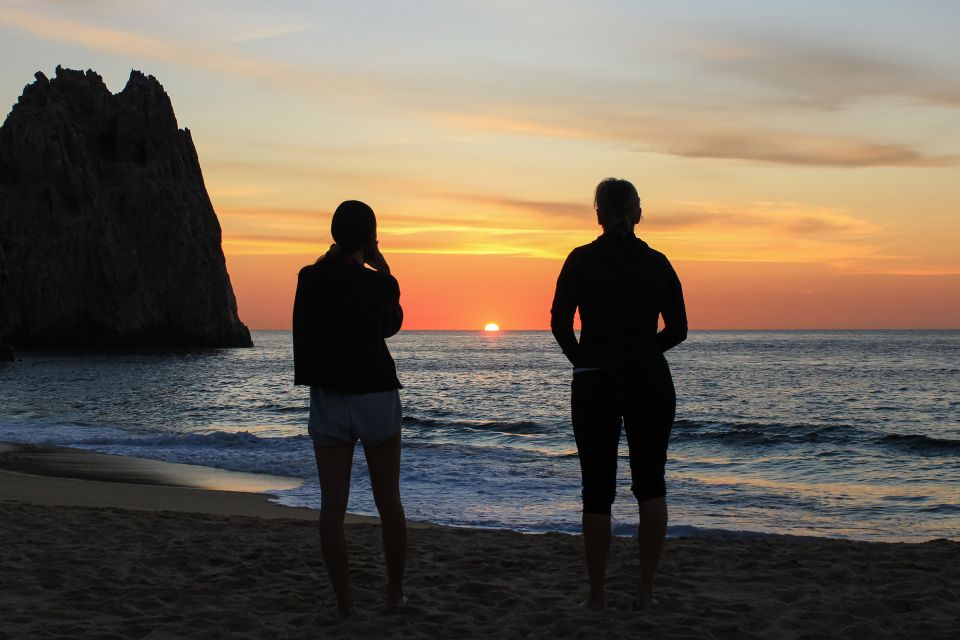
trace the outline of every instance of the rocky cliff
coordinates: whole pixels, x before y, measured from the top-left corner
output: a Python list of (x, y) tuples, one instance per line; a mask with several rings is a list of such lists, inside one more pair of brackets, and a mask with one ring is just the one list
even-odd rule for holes
[(0, 362), (13, 359), (13, 355), (12, 348), (5, 343), (5, 337), (8, 331), (11, 320), (10, 313), (11, 306), (7, 298), (7, 279), (5, 263), (5, 257), (2, 248), (2, 244), (0, 244)]
[(112, 95), (98, 74), (57, 68), (53, 80), (37, 72), (35, 83), (28, 85), (0, 129), (0, 341), (21, 348), (72, 347), (209, 347), (251, 346), (249, 331), (240, 321), (221, 246), (221, 229), (204, 185), (198, 158), (189, 130), (179, 130), (169, 97), (156, 79), (133, 70), (123, 91)]

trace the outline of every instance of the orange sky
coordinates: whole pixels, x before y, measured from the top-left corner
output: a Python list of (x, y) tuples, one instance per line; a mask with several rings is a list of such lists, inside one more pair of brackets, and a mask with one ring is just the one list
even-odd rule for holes
[[(915, 328), (957, 328), (957, 300), (960, 293), (960, 276), (928, 276), (837, 273), (827, 267), (785, 263), (750, 263), (677, 261), (675, 267), (682, 278), (691, 326), (696, 329), (752, 329)], [(496, 322), (504, 329), (544, 329), (549, 327), (549, 311), (560, 260), (481, 256), (399, 254), (390, 259), (394, 273), (400, 278), (406, 329), (479, 329), (488, 322)], [(243, 319), (255, 328), (288, 328), (297, 270), (314, 259), (311, 255), (232, 256), (227, 260)], [(953, 291), (953, 299), (942, 297), (942, 291)]]
[(828, 0), (658, 3), (591, 2), (457, 3), (435, 0), (414, 3), (221, 0), (146, 3), (5, 1), (0, 6), (0, 104), (12, 105), (38, 69), (51, 76), (56, 65), (98, 71), (112, 90), (120, 91), (132, 67), (158, 77), (171, 98), (181, 127), (189, 127), (223, 231), (223, 245), (243, 320), (253, 328), (289, 328), (296, 272), (328, 246), (330, 213), (344, 199), (366, 200), (379, 214), (381, 248), (400, 279), (407, 329), (478, 329), (491, 320), (506, 329), (547, 329), (555, 277), (567, 252), (598, 235), (590, 200), (597, 181), (608, 176), (628, 178), (640, 189), (645, 215), (637, 234), (670, 257), (683, 281), (692, 328), (960, 328), (960, 82), (958, 78), (960, 3), (864, 3), (852, 20), (849, 7)]

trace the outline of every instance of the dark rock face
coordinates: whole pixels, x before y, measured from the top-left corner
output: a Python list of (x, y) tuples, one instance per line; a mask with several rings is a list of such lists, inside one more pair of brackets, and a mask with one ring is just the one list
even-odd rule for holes
[(0, 130), (0, 342), (20, 348), (71, 347), (227, 347), (252, 345), (248, 329), (240, 321), (221, 246), (221, 230), (204, 185), (197, 154), (188, 129), (180, 131), (168, 96), (155, 78), (133, 70), (123, 91), (113, 96), (97, 73), (58, 69), (54, 80), (37, 73), (35, 83), (28, 85)]
[(11, 347), (4, 342), (4, 337), (9, 329), (8, 325), (11, 319), (5, 310), (9, 309), (10, 305), (7, 298), (7, 278), (5, 268), (5, 257), (0, 243), (0, 362), (4, 361), (13, 360), (14, 355)]

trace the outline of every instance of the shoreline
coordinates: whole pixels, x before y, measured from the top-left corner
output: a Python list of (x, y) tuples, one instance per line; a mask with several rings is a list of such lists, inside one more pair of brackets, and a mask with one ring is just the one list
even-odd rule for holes
[[(18, 500), (23, 495), (27, 501), (48, 505), (104, 507), (146, 510), (164, 510), (270, 518), (317, 519), (320, 509), (282, 504), (272, 492), (297, 487), (303, 480), (299, 478), (235, 471), (199, 465), (176, 463), (64, 446), (0, 441), (0, 500)], [(831, 540), (885, 544), (919, 544), (941, 540), (960, 543), (958, 537), (942, 537), (925, 540), (865, 540), (851, 537), (703, 527), (686, 524), (670, 524), (666, 539), (698, 538), (736, 540), (763, 540), (808, 541)], [(505, 527), (474, 526), (408, 520), (408, 527), (438, 527), (483, 531), (507, 531), (524, 535), (579, 535), (579, 531), (557, 530), (518, 530)], [(346, 522), (379, 524), (378, 516), (347, 513)], [(78, 481), (91, 483), (85, 491), (76, 491)], [(634, 538), (635, 533), (614, 533), (615, 538)], [(110, 487), (114, 483), (124, 485), (122, 492)], [(170, 505), (164, 509), (153, 505)]]
[(271, 503), (267, 494), (29, 474), (8, 469), (19, 452), (21, 469), (39, 455), (49, 472), (52, 460), (97, 459), (99, 464), (130, 465), (122, 456), (0, 444), (0, 609), (5, 611), (3, 637), (285, 637), (595, 637), (600, 636), (668, 638), (954, 638), (960, 611), (960, 543), (946, 540), (917, 543), (881, 543), (822, 538), (699, 536), (667, 539), (656, 586), (659, 603), (653, 610), (634, 610), (631, 599), (639, 568), (634, 539), (614, 538), (608, 570), (608, 609), (594, 613), (579, 606), (586, 592), (581, 536), (559, 533), (528, 535), (512, 531), (410, 524), (405, 607), (383, 608), (384, 569), (378, 519), (351, 515), (346, 526), (357, 615), (347, 620), (336, 615), (316, 530), (317, 511)]
[(32, 475), (136, 484), (257, 493), (294, 488), (302, 482), (299, 478), (225, 470), (211, 467), (178, 463), (99, 452), (94, 450), (54, 445), (41, 445), (0, 441), (0, 469)]
[[(287, 506), (271, 501), (269, 490), (299, 485), (299, 479), (239, 472), (102, 453), (66, 447), (0, 442), (0, 501), (17, 501), (46, 506), (117, 508), (148, 511), (170, 511), (228, 516), (244, 516), (271, 519), (317, 520), (319, 510)], [(377, 518), (350, 514), (348, 520), (357, 523), (379, 523)]]

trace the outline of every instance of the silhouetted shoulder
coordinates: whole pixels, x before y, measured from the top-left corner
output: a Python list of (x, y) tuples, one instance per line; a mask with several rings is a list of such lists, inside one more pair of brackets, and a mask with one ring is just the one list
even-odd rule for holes
[(589, 260), (594, 255), (597, 253), (596, 241), (591, 243), (574, 248), (568, 255), (565, 262), (565, 267), (570, 268)]
[(665, 254), (645, 244), (645, 250), (650, 260), (664, 265), (669, 266), (670, 264), (669, 260)]
[(328, 258), (321, 258), (317, 262), (302, 267), (298, 274), (298, 281), (303, 282), (322, 282), (330, 278), (338, 281), (352, 282), (369, 290), (384, 290), (388, 296), (399, 296), (399, 285), (397, 279), (389, 274)]
[(302, 279), (308, 277), (312, 274), (316, 272), (317, 267), (316, 263), (302, 267), (299, 271), (298, 278)]
[(590, 254), (596, 251), (598, 247), (596, 240), (590, 243), (576, 247), (571, 251), (568, 257), (573, 258), (581, 258)]
[(665, 255), (649, 246), (644, 240), (636, 237), (610, 237), (602, 235), (590, 243), (573, 249), (567, 259), (576, 262), (595, 259), (607, 258), (619, 261), (623, 260), (634, 261), (639, 258), (654, 264), (669, 265), (669, 261)]
[(672, 279), (678, 279), (674, 268), (665, 254), (652, 248), (647, 245), (646, 249), (651, 262), (664, 271), (666, 275)]
[(665, 262), (669, 262), (665, 254), (653, 248), (648, 245), (646, 245), (645, 249), (652, 259), (659, 260)]

